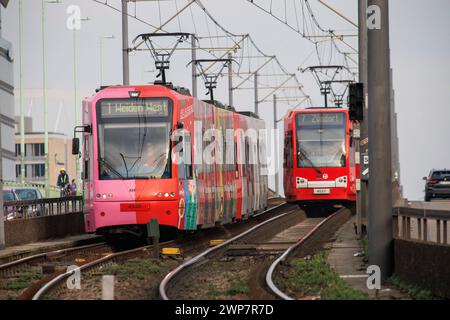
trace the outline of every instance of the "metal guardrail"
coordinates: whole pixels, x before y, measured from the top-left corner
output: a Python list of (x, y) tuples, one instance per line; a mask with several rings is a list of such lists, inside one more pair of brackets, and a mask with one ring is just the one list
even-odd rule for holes
[[(27, 182), (23, 183), (15, 181), (3, 181), (3, 188), (5, 189), (28, 188), (38, 188), (42, 195), (45, 195), (45, 186), (43, 183), (37, 182)], [(58, 197), (60, 194), (60, 188), (56, 186), (49, 186), (49, 197)]]
[(441, 244), (449, 245), (448, 238), (450, 214), (450, 210), (432, 210), (423, 208), (393, 207), (394, 237), (395, 237), (407, 240), (416, 240)]
[(39, 199), (37, 200), (15, 201), (4, 202), (3, 209), (4, 214), (3, 215), (5, 221), (15, 220), (57, 215), (82, 212), (83, 208), (83, 198), (80, 196), (73, 196), (75, 197)]

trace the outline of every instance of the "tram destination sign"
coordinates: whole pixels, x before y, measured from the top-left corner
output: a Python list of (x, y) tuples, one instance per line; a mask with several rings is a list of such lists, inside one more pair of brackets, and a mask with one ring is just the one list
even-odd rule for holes
[(153, 117), (169, 117), (169, 103), (168, 99), (142, 99), (138, 101), (131, 99), (116, 99), (112, 100), (101, 101), (100, 105), (100, 109), (101, 117), (106, 118), (134, 117), (138, 116)]
[(304, 126), (327, 125), (345, 125), (345, 114), (341, 112), (322, 112), (320, 113), (299, 113), (299, 119), (298, 124)]

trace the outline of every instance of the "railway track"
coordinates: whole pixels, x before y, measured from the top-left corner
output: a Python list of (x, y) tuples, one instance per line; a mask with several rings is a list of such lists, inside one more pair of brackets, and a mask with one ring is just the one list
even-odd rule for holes
[(31, 264), (44, 263), (48, 261), (55, 261), (56, 259), (67, 258), (83, 253), (88, 253), (97, 252), (110, 249), (106, 242), (101, 242), (101, 243), (69, 248), (61, 249), (32, 255), (28, 256), (15, 260), (0, 265), (0, 276), (13, 274), (22, 270)]
[(317, 223), (316, 225), (305, 234), (298, 239), (295, 243), (291, 245), (276, 259), (272, 262), (266, 273), (265, 278), (265, 283), (272, 294), (278, 298), (284, 300), (294, 300), (294, 298), (290, 297), (287, 293), (282, 291), (274, 282), (274, 274), (278, 266), (283, 263), (289, 260), (295, 255), (297, 251), (309, 241), (314, 241), (313, 237), (320, 233), (321, 229), (334, 222), (339, 217), (349, 210), (345, 208), (341, 208), (331, 215)]
[(51, 251), (33, 255), (22, 258), (0, 265), (0, 283), (1, 281), (0, 291), (9, 297), (14, 297), (18, 299), (30, 299), (31, 297), (41, 285), (61, 272), (69, 266), (82, 264), (113, 252), (113, 248), (105, 242)]
[[(348, 211), (344, 208), (339, 210), (327, 218), (307, 218), (299, 208), (286, 207), (285, 212), (263, 222), (217, 246), (207, 249), (179, 266), (167, 274), (160, 284), (159, 293), (163, 300), (176, 299), (206, 299), (210, 298), (227, 299), (238, 297), (244, 299), (268, 299), (279, 298), (270, 287), (266, 285), (265, 281), (267, 269), (273, 273), (276, 266), (270, 267), (273, 261), (282, 261), (286, 255), (285, 251), (294, 252), (299, 247), (321, 231), (325, 226), (334, 221), (336, 217)], [(231, 282), (235, 281), (228, 289), (223, 285), (224, 279), (234, 277)], [(197, 292), (206, 290), (203, 286), (210, 286), (206, 295)], [(211, 289), (211, 283), (219, 283), (219, 286)], [(211, 296), (211, 292), (223, 292), (218, 294)]]
[[(46, 294), (47, 294), (57, 287), (63, 285), (65, 280), (66, 280), (77, 272), (86, 272), (102, 268), (109, 264), (121, 262), (128, 259), (139, 256), (143, 254), (151, 254), (153, 250), (154, 246), (152, 245), (148, 245), (137, 248), (121, 252), (113, 253), (81, 265), (80, 265), (78, 270), (71, 270), (61, 274), (52, 279), (41, 287), (37, 292), (33, 295), (32, 300), (40, 300), (44, 298)], [(162, 247), (173, 245), (176, 243), (174, 240), (170, 241), (164, 242), (159, 245)]]
[[(147, 257), (153, 253), (153, 246), (149, 245), (122, 252), (112, 253), (108, 255), (80, 265), (78, 270), (73, 270), (62, 273), (56, 276), (41, 286), (39, 290), (33, 295), (32, 300), (38, 300), (43, 299), (51, 293), (64, 288), (65, 281), (77, 272), (85, 274), (95, 272), (115, 263), (122, 263), (134, 258), (138, 258), (143, 256)], [(195, 237), (189, 236), (183, 239), (176, 241), (175, 240), (166, 242), (160, 244), (160, 248), (174, 246), (180, 248), (183, 253), (183, 258), (189, 259), (193, 255), (209, 246), (209, 241), (217, 235), (226, 236), (232, 235), (242, 228), (247, 228), (252, 222), (268, 220), (267, 213), (273, 213), (275, 216), (286, 204), (282, 203), (256, 215), (248, 222), (236, 225), (230, 225), (230, 229), (223, 230), (219, 229), (205, 230), (204, 233), (200, 233)]]

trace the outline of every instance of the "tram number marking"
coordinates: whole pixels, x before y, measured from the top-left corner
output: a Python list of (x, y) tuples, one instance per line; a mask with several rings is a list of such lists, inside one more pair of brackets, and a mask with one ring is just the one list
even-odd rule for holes
[(316, 194), (330, 194), (330, 189), (314, 189), (313, 193)]
[(148, 203), (122, 203), (121, 205), (120, 203), (120, 208), (121, 212), (135, 212), (148, 211), (150, 208), (150, 204)]

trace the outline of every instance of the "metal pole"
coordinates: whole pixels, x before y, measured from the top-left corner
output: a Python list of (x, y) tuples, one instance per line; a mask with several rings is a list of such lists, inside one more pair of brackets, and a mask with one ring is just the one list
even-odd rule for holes
[(49, 144), (48, 121), (48, 116), (47, 93), (46, 68), (46, 53), (45, 42), (46, 38), (45, 37), (45, 0), (41, 0), (42, 12), (42, 44), (43, 66), (43, 98), (44, 120), (44, 145), (45, 167), (45, 195), (48, 199), (49, 195)]
[(228, 59), (230, 59), (230, 61), (228, 65), (228, 81), (229, 99), (229, 106), (233, 106), (233, 71), (232, 58), (232, 54), (230, 53), (228, 53)]
[(257, 116), (259, 112), (258, 108), (259, 106), (258, 97), (258, 75), (256, 72), (254, 75), (254, 90), (255, 108), (255, 113)]
[[(75, 122), (75, 126), (79, 125), (78, 115), (78, 111), (77, 104), (78, 106), (77, 98), (78, 100), (77, 85), (77, 49), (76, 34), (76, 30), (74, 27), (73, 34), (73, 65), (74, 87), (74, 102)], [(77, 186), (80, 186), (80, 172), (79, 159), (78, 154), (76, 157), (75, 155), (76, 165), (76, 182)], [(66, 164), (67, 166), (67, 161)]]
[[(192, 93), (193, 97), (197, 97), (197, 81), (196, 66), (194, 62), (190, 63), (192, 64), (191, 69), (192, 67)], [(196, 43), (197, 39), (196, 39), (195, 35), (191, 35), (192, 56), (192, 61), (195, 61), (197, 56), (196, 51)]]
[(122, 35), (123, 67), (123, 85), (130, 85), (129, 70), (129, 51), (128, 44), (129, 46), (128, 39), (128, 0), (122, 0)]
[[(362, 164), (364, 155), (368, 155), (368, 114), (367, 91), (367, 29), (366, 18), (367, 0), (358, 0), (359, 45), (359, 82), (363, 83), (364, 87), (364, 103), (363, 114), (364, 120), (360, 122), (360, 142), (359, 147), (360, 163), (361, 169), (363, 168)], [(368, 202), (368, 181), (360, 181), (360, 212), (361, 221), (358, 221), (358, 226), (361, 226), (363, 220), (367, 218)], [(360, 177), (363, 176), (361, 170)]]
[[(357, 184), (356, 182), (357, 187), (356, 192), (356, 216), (357, 232), (362, 238), (362, 216), (361, 209), (362, 211), (361, 195), (361, 179), (357, 179)], [(358, 164), (358, 161), (361, 167), (360, 156), (360, 133), (359, 136), (354, 138), (355, 148), (355, 157)], [(354, 131), (357, 130), (360, 132), (361, 125), (356, 123), (354, 125)]]
[[(0, 196), (0, 206), (2, 214), (1, 213), (0, 220), (0, 250), (4, 248), (5, 246), (5, 239), (4, 224), (3, 203), (3, 196)], [(0, 122), (0, 190), (3, 190), (3, 159), (2, 144), (2, 140), (1, 133), (2, 125)]]
[(275, 191), (277, 197), (279, 194), (279, 176), (278, 155), (278, 149), (279, 147), (277, 142), (278, 142), (277, 121), (277, 96), (273, 94), (273, 117), (275, 133), (274, 137), (275, 151), (274, 155), (275, 169)]
[(102, 86), (103, 82), (103, 37), (100, 37), (100, 87)]
[(20, 153), (21, 173), (20, 175), (21, 179), (21, 183), (24, 184), (25, 182), (25, 144), (24, 121), (23, 98), (23, 1), (19, 0), (19, 97), (20, 119)]
[(390, 77), (391, 81), (390, 85), (391, 87), (390, 91), (391, 105), (391, 114), (390, 116), (391, 122), (390, 126), (391, 130), (391, 143), (392, 152), (391, 156), (392, 160), (392, 171), (393, 193), (393, 204), (394, 204), (401, 199), (400, 171), (399, 156), (398, 130), (397, 125), (397, 114), (395, 110), (395, 91), (393, 88), (393, 71), (391, 68), (390, 73)]
[(392, 272), (392, 243), (393, 239), (392, 230), (392, 198), (391, 175), (391, 147), (390, 112), (390, 68), (389, 45), (389, 23), (388, 0), (368, 0), (368, 8), (375, 8), (375, 13), (370, 13), (376, 15), (378, 10), (380, 15), (375, 19), (381, 19), (379, 29), (376, 25), (368, 27), (368, 74), (372, 75), (368, 78), (369, 106), (369, 137), (371, 145), (369, 151), (370, 186), (369, 193), (369, 264), (380, 266), (382, 279), (388, 278)]

